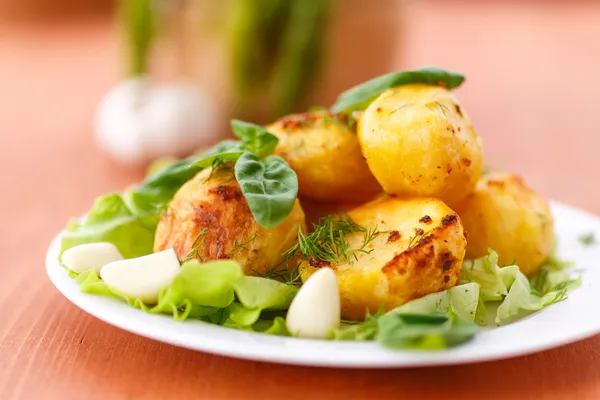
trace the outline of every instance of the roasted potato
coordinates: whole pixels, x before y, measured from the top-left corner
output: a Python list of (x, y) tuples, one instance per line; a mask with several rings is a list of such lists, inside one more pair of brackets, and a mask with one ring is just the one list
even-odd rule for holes
[(281, 119), (266, 128), (280, 139), (274, 153), (285, 159), (298, 176), (299, 184), (299, 196), (329, 203), (344, 202), (360, 203), (369, 200), (382, 190), (370, 171), (362, 155), (356, 135), (341, 118), (327, 112), (318, 112), (292, 115)]
[(535, 273), (550, 256), (555, 244), (553, 218), (547, 202), (532, 190), (518, 176), (502, 173), (493, 173), (480, 180), (474, 193), (470, 194), (456, 210), (462, 219), (467, 235), (467, 258), (473, 259), (487, 255), (489, 247), (499, 254), (499, 265), (517, 265), (526, 276)]
[[(333, 268), (337, 276), (340, 291), (342, 314), (343, 318), (354, 320), (363, 320), (368, 309), (373, 314), (381, 308), (388, 310), (425, 295), (447, 289), (456, 285), (465, 252), (466, 243), (461, 222), (456, 213), (439, 200), (430, 198), (406, 199), (389, 197), (373, 201), (350, 211), (348, 215), (358, 224), (373, 231), (379, 232), (366, 247), (364, 252), (355, 252), (347, 262), (329, 263), (320, 260), (310, 259), (300, 264), (301, 276), (304, 282), (318, 268), (326, 266)], [(349, 249), (360, 249), (365, 241), (364, 231), (345, 235)]]
[(372, 172), (382, 186), (386, 193), (407, 196), (423, 196), (440, 198), (451, 206), (457, 204), (468, 194), (473, 191), (480, 176), (483, 159), (480, 139), (472, 127), (468, 116), (461, 108), (451, 92), (442, 87), (422, 84), (412, 84), (387, 90), (368, 106), (358, 123), (358, 137), (363, 153)]
[(176, 194), (161, 219), (156, 230), (154, 248), (155, 252), (170, 248), (174, 248), (180, 260), (193, 259), (203, 260), (234, 259), (240, 264), (247, 275), (262, 274), (281, 263), (281, 254), (296, 243), (299, 229), (305, 229), (305, 215), (297, 199), (291, 214), (282, 223), (271, 229), (264, 228), (256, 222), (233, 174), (232, 166), (216, 172), (209, 168), (200, 172), (191, 180), (185, 183)]

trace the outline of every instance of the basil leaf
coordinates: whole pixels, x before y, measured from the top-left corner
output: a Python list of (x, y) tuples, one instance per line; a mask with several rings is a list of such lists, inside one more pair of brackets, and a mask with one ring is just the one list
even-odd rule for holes
[(219, 143), (210, 149), (197, 159), (194, 164), (199, 170), (213, 166), (216, 162), (235, 162), (244, 152), (243, 148), (244, 146), (241, 141), (226, 140)]
[(255, 154), (259, 158), (263, 158), (272, 153), (278, 143), (278, 138), (266, 130), (262, 127), (258, 125), (238, 120), (232, 120), (231, 124), (234, 134), (242, 140), (242, 149), (247, 150)]
[(455, 72), (434, 67), (424, 67), (417, 69), (390, 73), (373, 79), (356, 86), (340, 94), (332, 108), (332, 112), (348, 112), (365, 109), (376, 97), (386, 90), (398, 86), (415, 83), (421, 83), (444, 86), (449, 89), (455, 88), (461, 85), (464, 80), (464, 76)]
[(202, 154), (202, 158), (212, 156), (221, 153), (237, 151), (242, 151), (242, 142), (235, 140), (223, 140), (212, 147)]
[(238, 160), (235, 166), (235, 176), (247, 201), (249, 207), (256, 221), (262, 226), (268, 228), (274, 228), (289, 215), (294, 206), (298, 191), (298, 180), (296, 174), (283, 159), (277, 156), (271, 156), (261, 161), (256, 155), (246, 151)]

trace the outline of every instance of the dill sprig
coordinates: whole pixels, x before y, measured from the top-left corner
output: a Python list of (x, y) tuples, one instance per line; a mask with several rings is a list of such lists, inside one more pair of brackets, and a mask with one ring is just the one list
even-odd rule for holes
[(257, 236), (258, 235), (254, 235), (254, 236), (244, 242), (238, 242), (238, 241), (234, 239), (233, 243), (234, 245), (233, 249), (229, 252), (227, 254), (228, 257), (231, 257), (234, 253), (242, 251), (242, 250), (249, 251), (248, 245), (255, 240), (256, 240)]
[[(351, 217), (346, 214), (334, 214), (321, 218), (317, 224), (313, 224), (314, 231), (307, 235), (300, 230), (298, 234), (298, 243), (283, 254), (284, 260), (288, 261), (296, 257), (305, 260), (315, 259), (327, 262), (352, 262), (352, 259), (358, 260), (358, 253), (364, 253), (368, 254), (374, 250), (367, 250), (367, 246), (381, 233), (376, 228), (366, 228), (353, 221)], [(345, 236), (353, 233), (363, 233), (363, 239), (361, 245), (356, 248), (350, 248)]]
[(432, 231), (433, 230), (430, 230), (426, 232), (421, 229), (409, 238), (409, 242), (407, 248), (407, 250), (409, 250), (420, 242), (420, 240), (429, 235)]
[(294, 269), (284, 268), (281, 267), (283, 263), (281, 263), (267, 271), (263, 274), (253, 269), (253, 272), (258, 276), (264, 278), (276, 280), (292, 286), (299, 286), (302, 284), (300, 270), (300, 263), (297, 264)]
[(199, 250), (203, 245), (205, 241), (208, 232), (208, 228), (201, 228), (198, 234), (194, 240), (192, 244), (192, 250), (189, 252), (184, 260), (186, 262), (192, 259), (197, 259), (201, 262), (204, 262), (203, 258), (199, 255)]

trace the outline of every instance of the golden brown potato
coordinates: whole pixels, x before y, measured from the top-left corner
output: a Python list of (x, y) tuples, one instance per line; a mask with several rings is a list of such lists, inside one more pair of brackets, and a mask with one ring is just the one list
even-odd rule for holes
[[(351, 261), (340, 263), (329, 263), (312, 259), (301, 264), (303, 282), (320, 267), (329, 266), (336, 272), (341, 297), (342, 317), (352, 320), (363, 320), (367, 309), (373, 314), (382, 307), (388, 310), (425, 295), (447, 289), (456, 284), (465, 252), (466, 243), (461, 222), (457, 215), (440, 200), (428, 198), (414, 199), (403, 199), (390, 197), (377, 200), (352, 210), (348, 213), (356, 223), (366, 228), (376, 229), (379, 233), (366, 247), (368, 253), (360, 252), (354, 253), (358, 259), (351, 257)], [(364, 233), (359, 232), (346, 235), (349, 249), (360, 248), (364, 242)]]
[(185, 183), (176, 194), (161, 219), (156, 230), (154, 248), (155, 252), (173, 247), (181, 261), (192, 258), (202, 260), (235, 259), (248, 275), (262, 274), (281, 263), (281, 253), (296, 243), (298, 231), (305, 228), (305, 217), (298, 200), (289, 216), (275, 228), (269, 229), (260, 226), (254, 219), (238, 184), (231, 170), (214, 174), (210, 168), (200, 172), (191, 180)]
[(475, 192), (468, 196), (456, 210), (462, 219), (467, 235), (467, 258), (478, 258), (487, 254), (489, 247), (498, 253), (500, 265), (517, 264), (524, 274), (529, 275), (538, 271), (551, 254), (555, 240), (552, 215), (547, 202), (524, 184), (521, 178), (510, 174), (494, 173), (484, 177), (478, 184)]
[(268, 126), (267, 130), (277, 136), (280, 142), (274, 152), (285, 159), (298, 176), (300, 196), (324, 202), (347, 202), (360, 203), (370, 199), (382, 189), (370, 171), (362, 155), (355, 133), (331, 113), (319, 112), (293, 115), (283, 118)]
[(483, 161), (482, 150), (479, 137), (473, 129), (469, 118), (459, 105), (456, 98), (449, 91), (442, 87), (422, 84), (414, 84), (397, 87), (386, 91), (370, 104), (358, 122), (358, 136), (363, 153), (371, 170), (385, 191), (390, 194), (410, 196), (423, 196), (440, 198), (450, 205), (455, 205), (474, 189), (480, 175)]

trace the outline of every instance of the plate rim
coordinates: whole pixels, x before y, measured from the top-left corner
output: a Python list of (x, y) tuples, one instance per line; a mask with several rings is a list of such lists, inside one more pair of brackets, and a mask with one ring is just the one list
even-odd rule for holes
[[(51, 241), (46, 256), (46, 271), (52, 283), (61, 294), (77, 307), (102, 321), (125, 331), (161, 342), (196, 351), (242, 359), (280, 364), (335, 368), (364, 368), (375, 369), (424, 367), (466, 364), (513, 358), (547, 350), (576, 342), (600, 333), (600, 320), (575, 333), (571, 333), (568, 337), (557, 337), (526, 347), (494, 348), (486, 353), (466, 355), (458, 351), (462, 346), (440, 352), (427, 352), (384, 350), (391, 355), (402, 355), (406, 357), (393, 357), (380, 359), (360, 358), (340, 360), (326, 357), (307, 356), (297, 352), (279, 354), (274, 351), (260, 351), (264, 346), (245, 348), (239, 345), (227, 347), (224, 342), (207, 336), (213, 331), (217, 333), (227, 331), (228, 336), (254, 337), (258, 340), (285, 343), (293, 340), (294, 347), (313, 347), (317, 343), (327, 346), (335, 343), (346, 351), (359, 347), (362, 352), (370, 350), (380, 352), (382, 348), (371, 342), (341, 342), (273, 336), (260, 333), (241, 331), (199, 321), (178, 322), (168, 316), (144, 313), (119, 300), (81, 293), (78, 284), (68, 276), (66, 271), (58, 261), (60, 246), (60, 239), (64, 231), (62, 229)], [(145, 328), (145, 323), (153, 319), (168, 326), (179, 327), (183, 324), (199, 324), (204, 332), (203, 339), (209, 338), (208, 341), (201, 340), (191, 343), (186, 339), (187, 335), (168, 336), (161, 332)], [(550, 201), (555, 218), (558, 210), (565, 214), (575, 213), (584, 218), (591, 218), (600, 230), (600, 218), (592, 213), (554, 201)], [(114, 303), (115, 308), (133, 311), (137, 314), (134, 318), (123, 318), (105, 311), (108, 302)], [(498, 331), (511, 326), (517, 326), (520, 322), (491, 330), (485, 328), (479, 333)], [(443, 356), (451, 353), (454, 357)], [(528, 319), (535, 320), (535, 315)]]

